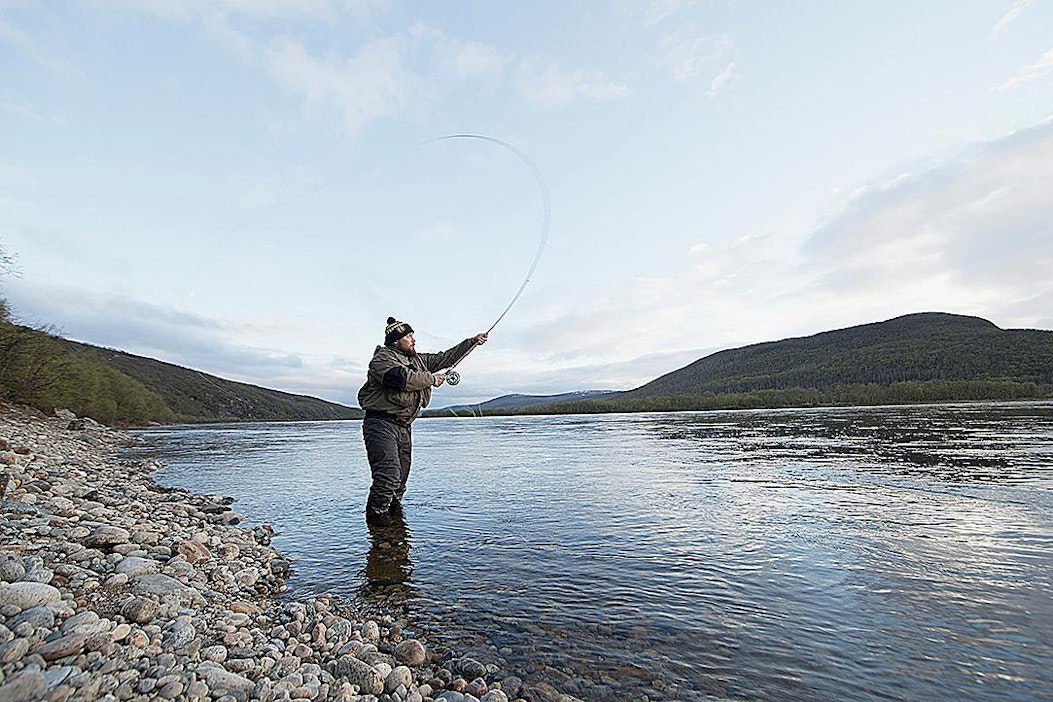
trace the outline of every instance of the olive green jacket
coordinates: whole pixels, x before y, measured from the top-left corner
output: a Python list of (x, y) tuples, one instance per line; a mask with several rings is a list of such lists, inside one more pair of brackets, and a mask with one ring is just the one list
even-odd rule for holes
[(358, 392), (359, 405), (364, 410), (381, 412), (391, 415), (407, 424), (411, 423), (430, 402), (433, 384), (433, 373), (451, 367), (467, 354), (475, 344), (474, 338), (469, 338), (448, 350), (440, 353), (418, 353), (412, 356), (392, 346), (378, 346), (369, 365), (366, 384)]

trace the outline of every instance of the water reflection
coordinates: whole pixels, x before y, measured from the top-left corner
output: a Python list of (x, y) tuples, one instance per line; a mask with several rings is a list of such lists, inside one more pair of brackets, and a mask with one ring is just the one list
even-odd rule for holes
[(412, 534), (404, 518), (400, 515), (393, 524), (384, 526), (372, 525), (368, 527), (370, 546), (360, 578), (361, 584), (358, 590), (359, 599), (366, 605), (403, 608), (419, 594), (412, 583), (413, 565), (410, 557)]

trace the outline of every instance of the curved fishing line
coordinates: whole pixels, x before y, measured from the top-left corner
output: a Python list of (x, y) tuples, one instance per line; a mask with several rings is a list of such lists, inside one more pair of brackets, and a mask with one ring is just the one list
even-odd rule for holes
[(535, 162), (522, 150), (514, 145), (497, 138), (484, 135), (465, 133), (442, 136), (422, 143), (426, 144), (455, 139), (475, 139), (490, 142), (504, 147), (520, 158), (530, 169), (538, 184), (542, 196), (543, 217), (540, 237), (531, 263), (521, 284), (509, 303), (486, 332), (488, 334), (499, 324), (519, 299), (531, 279), (537, 268), (547, 242), (549, 233), (551, 208), (549, 190), (543, 174)]

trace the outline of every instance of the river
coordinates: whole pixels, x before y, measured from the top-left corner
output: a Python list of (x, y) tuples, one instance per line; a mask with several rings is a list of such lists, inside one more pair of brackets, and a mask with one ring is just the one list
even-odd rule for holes
[(414, 462), (403, 527), (370, 536), (362, 515), (369, 481), (359, 421), (159, 427), (138, 432), (144, 441), (131, 452), (165, 461), (156, 478), (162, 483), (236, 498), (234, 509), (277, 530), (274, 544), (294, 561), (289, 595), (333, 594), (405, 618), (407, 627), (434, 645), (455, 648), (532, 682), (543, 681), (583, 699), (882, 700), (1033, 700), (1053, 698), (1053, 402), (542, 417), (425, 419), (414, 424)]

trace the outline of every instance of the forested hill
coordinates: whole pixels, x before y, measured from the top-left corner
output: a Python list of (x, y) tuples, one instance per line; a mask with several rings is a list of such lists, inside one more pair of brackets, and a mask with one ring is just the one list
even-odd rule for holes
[(107, 424), (126, 426), (178, 422), (313, 420), (358, 418), (362, 415), (360, 410), (310, 397), (282, 392), (226, 380), (164, 362), (67, 340), (45, 331), (16, 324), (4, 318), (3, 303), (0, 299), (0, 399), (33, 407), (48, 413), (60, 407)]
[(885, 321), (796, 338), (757, 344), (718, 352), (621, 395), (628, 398), (678, 394), (735, 393), (796, 388), (824, 389), (839, 385), (890, 384), (905, 382), (948, 381), (1008, 381), (1020, 383), (1053, 384), (1053, 332), (1036, 330), (1003, 330), (985, 319), (944, 313), (916, 313)]
[(224, 379), (172, 364), (115, 350), (67, 341), (65, 342), (97, 357), (110, 367), (132, 378), (159, 395), (176, 416), (185, 421), (274, 421), (352, 419), (362, 417), (360, 410), (312, 397), (288, 393)]
[(932, 402), (1053, 398), (1053, 331), (1002, 329), (985, 319), (942, 313), (917, 313), (882, 322), (720, 351), (658, 378), (638, 388), (593, 399), (495, 411), (491, 414), (663, 411), (748, 408), (886, 404)]

